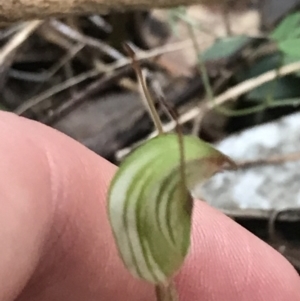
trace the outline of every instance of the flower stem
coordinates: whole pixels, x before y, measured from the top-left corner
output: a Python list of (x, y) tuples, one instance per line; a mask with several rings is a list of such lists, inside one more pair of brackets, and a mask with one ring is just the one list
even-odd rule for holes
[(178, 301), (178, 297), (177, 293), (176, 288), (173, 281), (171, 281), (166, 285), (159, 284), (155, 286), (155, 289), (157, 301)]
[(129, 55), (132, 59), (132, 65), (136, 73), (138, 80), (138, 81), (143, 92), (143, 94), (146, 100), (147, 106), (149, 110), (150, 115), (152, 119), (159, 134), (163, 134), (163, 129), (161, 121), (158, 113), (155, 107), (153, 99), (147, 86), (145, 78), (139, 64), (137, 60), (134, 52), (132, 48), (127, 44), (125, 44), (125, 48)]

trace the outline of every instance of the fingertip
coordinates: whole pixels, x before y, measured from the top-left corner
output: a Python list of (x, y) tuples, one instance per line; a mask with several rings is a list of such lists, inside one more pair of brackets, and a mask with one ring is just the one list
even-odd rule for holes
[[(52, 221), (51, 215), (52, 209), (52, 205), (47, 200), (51, 198), (51, 192), (49, 181), (48, 162), (45, 156), (32, 141), (25, 131), (18, 126), (20, 119), (13, 114), (0, 112), (0, 117), (0, 193), (0, 238), (1, 242), (0, 247), (0, 300), (13, 300), (29, 279), (33, 273), (38, 264), (39, 259), (43, 251), (44, 239), (47, 235)], [(34, 156), (34, 160), (30, 159)]]
[[(36, 270), (34, 290), (30, 289), (22, 295), (29, 296), (35, 291), (36, 297), (29, 300), (73, 300), (112, 300), (116, 301), (127, 300), (154, 300), (153, 289), (150, 285), (132, 278), (123, 265), (118, 255), (113, 239), (106, 212), (106, 194), (111, 179), (117, 168), (67, 136), (41, 124), (7, 113), (0, 113), (0, 140), (2, 144), (2, 159), (9, 159), (8, 163), (0, 169), (0, 184), (6, 183), (7, 172), (14, 161), (14, 181), (21, 181), (23, 187), (31, 193), (30, 198), (37, 207), (33, 211), (32, 222), (27, 218), (25, 224), (33, 226), (32, 233), (43, 223), (42, 229), (46, 229), (49, 217), (47, 211), (53, 210), (53, 198), (57, 203), (54, 219), (55, 227), (52, 227), (52, 234), (48, 237), (48, 247), (42, 261), (52, 267), (45, 268), (47, 275)], [(196, 201), (193, 219), (192, 247), (182, 270), (176, 278), (180, 295), (180, 301), (202, 300), (209, 301), (222, 300), (265, 301), (300, 300), (300, 285), (298, 275), (289, 263), (276, 251), (217, 210), (200, 201)], [(35, 261), (41, 254), (37, 253), (32, 253)], [(27, 254), (28, 250), (18, 245), (23, 251)], [(15, 173), (25, 177), (16, 178)], [(5, 276), (0, 283), (5, 283)]]
[(299, 277), (295, 270), (287, 260), (274, 249), (226, 216), (202, 202), (196, 201), (194, 214), (193, 235), (192, 248), (184, 267), (178, 278), (182, 301), (189, 300), (194, 300), (198, 298), (205, 300), (218, 300), (222, 295), (222, 300), (247, 300), (252, 301), (275, 300), (300, 300), (300, 284)]
[[(2, 157), (8, 163), (6, 167), (0, 170), (0, 179), (5, 176), (12, 162), (16, 163), (14, 172), (32, 176), (32, 180), (26, 182), (22, 177), (14, 184), (21, 185), (25, 181), (25, 188), (31, 195), (29, 200), (30, 204), (38, 199), (46, 212), (51, 212), (51, 225), (43, 226), (49, 230), (38, 242), (43, 250), (37, 253), (33, 253), (30, 260), (23, 255), (27, 268), (19, 266), (21, 272), (23, 285), (29, 280), (26, 287), (22, 292), (18, 300), (38, 300), (51, 301), (59, 299), (64, 301), (111, 299), (117, 301), (127, 299), (139, 301), (142, 297), (154, 300), (154, 290), (152, 286), (136, 279), (126, 270), (119, 257), (113, 239), (112, 232), (109, 225), (106, 207), (106, 194), (111, 179), (116, 171), (116, 167), (74, 140), (51, 128), (39, 123), (7, 113), (0, 113), (0, 122), (4, 125), (0, 130), (0, 140), (5, 142), (6, 150)], [(39, 212), (30, 210), (31, 221), (25, 223), (31, 225), (36, 232), (42, 226), (35, 216)], [(22, 288), (13, 278), (15, 294)], [(0, 270), (0, 277), (6, 278), (7, 270)], [(35, 248), (38, 241), (30, 241), (30, 247)], [(8, 286), (7, 291), (11, 292), (12, 288)], [(28, 250), (23, 248), (26, 256)], [(38, 169), (31, 169), (34, 165)], [(26, 232), (32, 234), (34, 230)]]

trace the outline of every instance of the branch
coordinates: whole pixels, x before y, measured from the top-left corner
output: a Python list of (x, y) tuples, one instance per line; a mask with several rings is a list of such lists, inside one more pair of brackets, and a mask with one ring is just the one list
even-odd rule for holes
[[(227, 90), (219, 96), (215, 97), (213, 103), (208, 103), (205, 107), (205, 112), (223, 104), (231, 100), (233, 100), (246, 93), (260, 86), (277, 78), (278, 77), (282, 77), (296, 72), (300, 70), (300, 62), (299, 61), (292, 63), (288, 64), (280, 68), (279, 70), (275, 69), (264, 73), (256, 77), (246, 80)], [(192, 120), (198, 116), (198, 115), (203, 113), (203, 107), (199, 106), (191, 109), (185, 113), (180, 116), (179, 121), (180, 124), (183, 124)], [(136, 143), (136, 144), (130, 147), (122, 149), (117, 152), (116, 156), (118, 160), (122, 160), (131, 150), (147, 140), (157, 136), (157, 131), (154, 131), (145, 139)], [(176, 127), (176, 123), (174, 121), (170, 121), (170, 122), (163, 125), (164, 132), (170, 132)]]
[(276, 155), (271, 156), (267, 158), (263, 158), (254, 160), (251, 160), (236, 162), (236, 169), (246, 169), (250, 168), (259, 167), (267, 165), (278, 165), (283, 164), (288, 162), (299, 161), (300, 159), (300, 152), (293, 152), (295, 153), (291, 153)]
[(116, 11), (139, 9), (168, 8), (183, 5), (190, 5), (199, 3), (199, 0), (109, 0), (111, 1), (103, 0), (20, 0), (16, 1), (0, 1), (0, 24), (2, 25), (18, 21), (22, 21), (32, 19), (43, 19), (49, 17), (60, 17), (69, 15), (106, 13), (112, 10)]
[[(213, 102), (208, 104), (207, 107), (209, 110), (221, 105), (231, 100), (235, 100), (240, 96), (266, 83), (276, 79), (278, 77), (283, 77), (289, 74), (294, 73), (300, 70), (300, 62), (298, 61), (293, 63), (288, 64), (280, 68), (279, 70), (275, 69), (264, 73), (254, 78), (251, 78), (242, 82), (231, 88), (230, 88), (220, 95), (214, 98)], [(192, 120), (198, 116), (201, 112), (201, 107), (195, 107), (180, 116), (179, 123), (183, 124)], [(168, 132), (174, 129), (176, 124), (172, 121), (164, 125), (164, 131)], [(158, 134), (154, 131), (149, 137), (150, 138), (154, 137)]]

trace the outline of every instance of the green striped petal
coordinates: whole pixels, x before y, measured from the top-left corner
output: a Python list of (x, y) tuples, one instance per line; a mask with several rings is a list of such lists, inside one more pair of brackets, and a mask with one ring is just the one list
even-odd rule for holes
[(234, 164), (231, 160), (208, 144), (193, 136), (183, 136), (186, 181), (187, 187), (183, 187), (180, 169), (180, 150), (177, 134), (164, 134), (150, 140), (138, 148), (124, 160), (113, 179), (108, 194), (108, 213), (115, 240), (122, 260), (129, 271), (135, 276), (155, 284), (167, 282), (181, 266), (188, 252), (190, 244), (190, 238), (192, 207), (193, 203), (189, 192), (196, 185), (209, 178), (226, 164)]

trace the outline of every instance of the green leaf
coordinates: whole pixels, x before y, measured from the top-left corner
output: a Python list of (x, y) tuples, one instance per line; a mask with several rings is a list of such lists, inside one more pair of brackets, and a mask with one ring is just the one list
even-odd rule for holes
[[(300, 57), (296, 57), (289, 55), (284, 55), (283, 60), (283, 66), (286, 65), (293, 63), (298, 62), (300, 61)], [(293, 75), (299, 77), (300, 75), (300, 71), (293, 73)]]
[(212, 60), (218, 60), (226, 58), (232, 55), (237, 52), (247, 44), (247, 43), (253, 38), (242, 35), (240, 36), (225, 37), (217, 40), (216, 41), (212, 46), (205, 51), (204, 51), (202, 55), (202, 59), (205, 61)]
[(300, 58), (300, 13), (293, 13), (284, 19), (279, 25), (273, 32), (270, 36), (272, 39), (276, 41), (278, 48), (285, 56), (289, 56), (296, 57)]
[(294, 31), (293, 29), (289, 35), (288, 35), (287, 39), (295, 39), (300, 37), (300, 25), (298, 22), (297, 26), (298, 25), (295, 29), (294, 27)]
[(247, 94), (247, 98), (250, 100), (258, 101), (262, 101), (269, 97), (270, 97), (274, 100), (276, 100), (284, 98), (291, 98), (295, 97), (300, 96), (300, 90), (298, 85), (299, 79), (297, 79), (293, 77), (286, 77), (278, 79), (278, 81), (272, 81), (261, 86), (253, 90), (249, 93)]
[(300, 61), (300, 58), (298, 57), (293, 56), (289, 55), (285, 55), (283, 58), (283, 66), (286, 65), (293, 63), (298, 62)]
[(235, 165), (231, 160), (208, 144), (193, 136), (183, 136), (186, 182), (188, 187), (184, 187), (180, 171), (180, 148), (177, 134), (164, 134), (150, 140), (138, 148), (124, 160), (111, 183), (108, 195), (108, 210), (109, 218), (119, 253), (127, 269), (135, 276), (152, 283), (166, 283), (182, 265), (190, 247), (191, 214), (193, 206), (190, 191), (198, 184), (209, 178), (226, 164)]
[(300, 40), (299, 38), (297, 39), (290, 39), (279, 42), (278, 45), (279, 50), (280, 50), (285, 54), (291, 56), (300, 58)]
[[(281, 41), (293, 37), (295, 38), (295, 29), (299, 28), (300, 22), (300, 13), (295, 13), (291, 14), (285, 18), (284, 19), (275, 29), (270, 35), (270, 39), (271, 38), (277, 41)], [(298, 30), (297, 33), (298, 35)]]
[[(257, 101), (261, 101), (271, 96), (274, 100), (281, 99), (299, 97), (300, 95), (300, 88), (298, 84), (298, 79), (293, 75), (282, 77), (264, 84), (254, 89), (246, 95), (248, 100)], [(267, 71), (275, 69), (279, 67), (281, 62), (281, 56), (277, 53), (278, 54), (269, 55), (259, 60), (252, 65), (248, 68), (237, 74), (237, 78), (239, 82), (241, 82), (250, 78), (254, 78), (262, 74)], [(286, 63), (292, 62), (293, 58), (291, 56), (290, 58), (284, 57), (283, 60), (283, 64), (288, 64)]]

